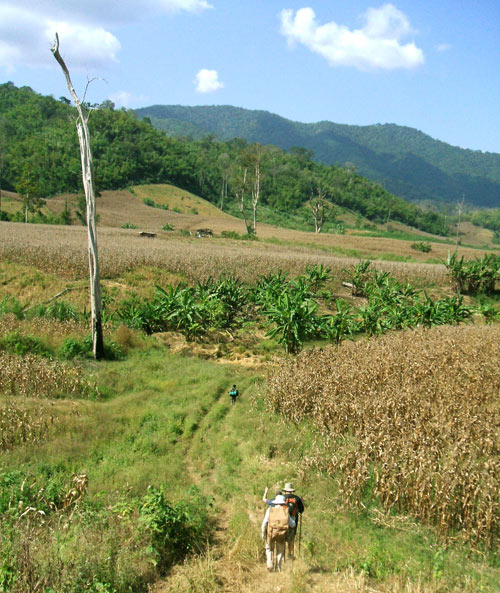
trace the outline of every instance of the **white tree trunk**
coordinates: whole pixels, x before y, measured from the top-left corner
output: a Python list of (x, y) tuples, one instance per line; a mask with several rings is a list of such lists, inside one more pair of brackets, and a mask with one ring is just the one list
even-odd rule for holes
[(243, 218), (247, 235), (250, 235), (251, 228), (250, 228), (246, 217), (245, 204), (245, 194), (247, 171), (246, 166), (243, 171), (242, 183), (240, 189), (240, 193), (238, 196), (238, 192), (236, 192), (237, 200), (238, 198), (239, 208)]
[(252, 193), (253, 220), (253, 234), (256, 235), (257, 233), (256, 227), (257, 225), (257, 208), (260, 196), (260, 163), (257, 159), (255, 166), (255, 172), (254, 185)]
[(63, 70), (69, 91), (74, 101), (78, 112), (77, 131), (79, 140), (82, 166), (82, 177), (86, 201), (88, 236), (89, 271), (90, 275), (91, 317), (91, 325), (93, 349), (93, 354), (96, 359), (103, 359), (104, 353), (102, 322), (101, 293), (98, 260), (96, 223), (95, 189), (93, 174), (93, 167), (87, 116), (84, 112), (80, 101), (71, 82), (69, 71), (59, 52), (59, 40), (57, 32), (55, 42), (51, 50), (55, 58)]

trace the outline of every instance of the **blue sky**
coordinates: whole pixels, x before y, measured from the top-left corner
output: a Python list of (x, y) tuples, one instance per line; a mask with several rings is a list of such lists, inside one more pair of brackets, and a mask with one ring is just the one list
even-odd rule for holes
[(293, 120), (307, 122), (326, 120), (349, 124), (395, 123), (416, 128), (435, 138), (466, 148), (500, 153), (500, 2), (493, 0), (396, 0), (389, 2), (373, 0), (255, 0), (251, 2), (227, 0), (0, 0), (0, 81), (30, 86), (38, 93), (69, 96), (63, 75), (49, 51), (55, 30), (59, 32), (61, 53), (69, 66), (77, 92), (83, 92), (88, 77), (97, 78), (89, 87), (87, 99), (94, 103), (110, 98), (118, 107), (132, 108), (156, 104), (228, 105), (267, 110)]

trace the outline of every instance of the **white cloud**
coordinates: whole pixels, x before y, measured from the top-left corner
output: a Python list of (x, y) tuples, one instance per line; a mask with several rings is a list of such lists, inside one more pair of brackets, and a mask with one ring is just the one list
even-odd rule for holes
[(109, 30), (116, 26), (135, 22), (139, 19), (182, 11), (196, 13), (213, 7), (205, 0), (121, 0), (117, 2), (98, 0), (73, 1), (65, 0), (0, 0), (0, 67), (10, 71), (20, 64), (33, 66), (56, 65), (49, 51), (57, 30), (61, 40), (61, 53), (71, 67), (81, 68), (94, 67), (102, 68), (107, 64), (117, 60), (117, 54), (121, 47), (120, 40)]
[(197, 74), (194, 82), (196, 83), (196, 91), (200, 93), (209, 93), (214, 92), (224, 87), (224, 83), (218, 80), (218, 74), (216, 70), (201, 69)]
[(452, 45), (447, 43), (442, 43), (437, 46), (437, 51), (442, 52), (450, 50), (452, 47)]
[(122, 107), (128, 107), (132, 105), (137, 106), (138, 103), (144, 102), (148, 98), (144, 95), (136, 95), (127, 91), (119, 91), (110, 96), (110, 100), (114, 103), (117, 108)]
[(299, 43), (325, 58), (333, 66), (350, 66), (363, 70), (379, 68), (384, 69), (413, 68), (424, 63), (423, 51), (412, 42), (404, 44), (401, 40), (413, 33), (407, 16), (392, 4), (385, 4), (379, 8), (370, 8), (364, 15), (364, 27), (351, 30), (347, 27), (333, 22), (320, 25), (312, 8), (307, 7), (300, 9), (295, 13), (290, 9), (281, 11), (281, 31), (290, 44)]

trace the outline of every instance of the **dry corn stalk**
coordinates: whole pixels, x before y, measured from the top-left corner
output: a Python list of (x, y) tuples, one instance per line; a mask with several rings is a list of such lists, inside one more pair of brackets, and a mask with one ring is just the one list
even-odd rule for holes
[(70, 365), (33, 355), (18, 356), (0, 353), (0, 394), (15, 396), (52, 398), (65, 397), (88, 397), (96, 393), (96, 389), (85, 377), (81, 367)]
[(459, 533), (493, 547), (500, 533), (500, 336), (498, 328), (482, 326), (463, 326), (401, 332), (375, 339), (349, 343), (319, 351), (305, 352), (281, 368), (269, 381), (267, 399), (270, 407), (296, 423), (310, 416), (327, 437), (324, 451), (314, 461), (339, 477), (345, 501), (358, 505), (367, 489), (388, 508), (411, 513), (423, 521), (435, 524), (441, 534)]

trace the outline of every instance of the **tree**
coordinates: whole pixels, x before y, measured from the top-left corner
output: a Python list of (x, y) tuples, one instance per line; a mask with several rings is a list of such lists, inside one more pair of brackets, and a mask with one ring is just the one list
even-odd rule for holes
[(221, 186), (220, 205), (220, 209), (223, 210), (224, 203), (224, 199), (227, 198), (228, 188), (228, 180), (230, 172), (231, 166), (231, 160), (229, 155), (225, 151), (218, 156), (217, 162), (222, 181)]
[(21, 177), (16, 187), (18, 194), (22, 196), (25, 215), (25, 223), (28, 223), (28, 212), (34, 213), (40, 210), (43, 203), (43, 201), (39, 196), (39, 187), (37, 182), (37, 178), (29, 161), (27, 161), (24, 166)]
[(0, 219), (1, 221), (2, 201), (2, 178), (3, 170), (5, 162), (5, 154), (6, 150), (4, 129), (4, 119), (0, 117)]
[(463, 194), (461, 201), (457, 201), (456, 207), (457, 211), (456, 239), (456, 249), (458, 248), (459, 240), (459, 230), (461, 219), (462, 214), (463, 214), (465, 202), (465, 198)]
[(233, 185), (235, 189), (235, 194), (239, 209), (244, 221), (246, 231), (247, 235), (250, 235), (252, 230), (247, 219), (246, 212), (246, 205), (245, 200), (247, 184), (247, 179), (248, 167), (243, 164), (235, 170)]
[[(104, 347), (102, 325), (102, 316), (101, 293), (98, 260), (96, 224), (95, 190), (92, 157), (88, 124), (88, 115), (74, 89), (70, 76), (69, 70), (59, 52), (59, 38), (56, 32), (54, 44), (51, 49), (52, 53), (62, 69), (65, 76), (68, 88), (77, 109), (78, 117), (76, 124), (79, 141), (82, 170), (82, 177), (86, 201), (88, 236), (88, 246), (90, 281), (91, 305), (91, 326), (93, 349), (93, 354), (96, 359), (101, 359), (104, 355)], [(85, 102), (85, 93), (82, 101)]]
[(260, 198), (261, 188), (261, 166), (264, 154), (264, 150), (261, 144), (255, 143), (249, 148), (243, 156), (243, 161), (251, 175), (251, 187), (252, 209), (253, 216), (252, 231), (253, 236), (257, 234), (257, 210)]
[(318, 195), (312, 198), (310, 202), (310, 206), (312, 211), (314, 221), (315, 229), (315, 233), (318, 234), (321, 232), (324, 223), (325, 207), (325, 201), (321, 193), (321, 190), (318, 186)]

